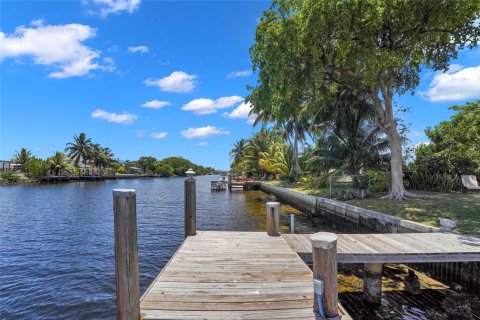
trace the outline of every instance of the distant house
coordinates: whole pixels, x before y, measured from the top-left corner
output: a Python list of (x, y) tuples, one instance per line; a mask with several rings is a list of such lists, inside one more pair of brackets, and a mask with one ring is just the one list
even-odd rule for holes
[(129, 166), (125, 168), (129, 174), (142, 174), (142, 169), (137, 167)]
[(4, 160), (0, 160), (0, 170), (1, 172), (8, 171), (20, 171), (22, 168), (21, 164), (16, 164), (11, 162), (13, 161)]

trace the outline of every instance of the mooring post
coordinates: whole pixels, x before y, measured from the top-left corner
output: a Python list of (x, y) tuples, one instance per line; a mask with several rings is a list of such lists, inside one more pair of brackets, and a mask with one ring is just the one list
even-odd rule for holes
[(279, 234), (279, 219), (280, 203), (278, 202), (268, 202), (267, 205), (267, 234), (271, 236), (278, 236)]
[(117, 320), (138, 320), (140, 316), (139, 274), (138, 261), (137, 232), (136, 213), (136, 191), (131, 189), (113, 189), (113, 196), (114, 222), (115, 246), (116, 285), (116, 294)]
[(295, 214), (291, 214), (290, 216), (290, 220), (291, 234), (294, 234), (295, 232)]
[[(312, 235), (311, 236), (313, 259), (314, 295), (314, 310), (317, 316), (322, 316), (330, 319), (339, 319), (338, 314), (338, 302), (337, 279), (337, 261), (336, 257), (337, 253), (337, 237), (334, 233), (320, 232)], [(314, 281), (316, 280), (320, 280), (322, 282)]]
[(194, 178), (195, 173), (191, 168), (186, 172), (187, 178), (184, 183), (185, 210), (184, 215), (184, 238), (187, 238), (189, 236), (196, 236), (196, 182)]
[(382, 278), (383, 264), (379, 263), (365, 263), (364, 266), (364, 283), (363, 298), (367, 301), (374, 304), (381, 304), (382, 286)]

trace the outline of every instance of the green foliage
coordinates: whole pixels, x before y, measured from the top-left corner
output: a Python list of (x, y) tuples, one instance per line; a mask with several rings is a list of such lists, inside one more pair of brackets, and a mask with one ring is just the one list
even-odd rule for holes
[(61, 171), (67, 169), (68, 165), (64, 160), (64, 154), (59, 152), (55, 152), (53, 156), (47, 159), (47, 161), (49, 165), (49, 170), (53, 171), (55, 173), (54, 174), (58, 175)]
[(124, 166), (120, 166), (116, 169), (116, 173), (123, 174), (127, 173), (127, 171), (125, 167)]
[(173, 175), (175, 171), (173, 167), (172, 167), (166, 163), (158, 162), (155, 166), (155, 173), (163, 177), (169, 177)]
[(0, 177), (6, 180), (10, 183), (15, 183), (19, 181), (20, 179), (20, 175), (15, 173), (16, 172), (10, 171), (6, 171), (4, 172), (0, 172)]
[(449, 191), (460, 188), (461, 184), (460, 176), (466, 174), (480, 174), (480, 99), (479, 101), (468, 103), (464, 106), (455, 106), (450, 109), (457, 111), (449, 121), (444, 121), (433, 128), (428, 128), (425, 133), (432, 142), (429, 144), (422, 144), (415, 149), (415, 159), (409, 166), (412, 173), (410, 177), (411, 187), (417, 189), (428, 189)]
[(369, 190), (372, 192), (379, 192), (388, 191), (389, 177), (389, 173), (385, 171), (372, 170), (368, 170), (366, 173), (367, 176), (370, 177), (370, 186)]
[(158, 160), (154, 157), (148, 156), (141, 156), (136, 162), (137, 164), (141, 169), (144, 174), (151, 173), (153, 173), (155, 170), (155, 165), (157, 161)]
[(39, 178), (46, 175), (46, 173), (49, 169), (50, 167), (49, 162), (35, 157), (32, 157), (29, 162), (25, 165), (25, 171), (28, 177), (33, 178)]
[(335, 105), (340, 89), (347, 89), (364, 98), (369, 108), (375, 115), (376, 123), (387, 136), (389, 143), (392, 175), (392, 199), (404, 199), (404, 192), (401, 165), (402, 150), (401, 131), (394, 113), (394, 98), (416, 88), (419, 82), (419, 74), (422, 64), (435, 70), (447, 70), (451, 59), (456, 57), (460, 49), (476, 47), (480, 39), (480, 28), (477, 20), (480, 16), (480, 2), (476, 0), (446, 0), (442, 1), (422, 0), (362, 0), (275, 0), (269, 9), (262, 16), (256, 32), (256, 40), (250, 51), (254, 69), (258, 74), (258, 85), (253, 88), (247, 100), (253, 104), (253, 111), (263, 120), (280, 124), (297, 117), (299, 109), (305, 108), (313, 115), (323, 108)]
[(16, 164), (20, 164), (22, 167), (22, 171), (25, 172), (25, 165), (29, 162), (32, 157), (32, 155), (31, 151), (25, 148), (23, 148), (19, 151), (21, 152), (16, 152), (15, 156), (14, 156), (13, 160)]

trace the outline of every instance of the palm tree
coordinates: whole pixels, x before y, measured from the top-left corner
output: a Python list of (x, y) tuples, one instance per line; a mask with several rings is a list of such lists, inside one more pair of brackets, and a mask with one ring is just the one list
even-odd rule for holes
[[(65, 151), (70, 158), (74, 160), (75, 167), (78, 167), (80, 162), (83, 164), (84, 168), (86, 167), (87, 163), (92, 157), (92, 143), (90, 138), (87, 138), (85, 133), (81, 133), (77, 136), (73, 136), (74, 142), (66, 143)], [(80, 171), (79, 174), (80, 176)]]
[[(303, 172), (299, 163), (299, 156), (298, 143), (305, 141), (307, 132), (310, 126), (310, 122), (305, 108), (301, 107), (296, 110), (295, 114), (288, 119), (282, 126), (284, 130), (284, 138), (289, 141), (292, 148), (293, 153), (293, 157), (295, 165), (292, 169), (295, 168), (295, 177), (296, 177)], [(293, 137), (293, 143), (290, 138), (290, 137)]]
[(288, 173), (288, 166), (285, 155), (286, 155), (285, 144), (280, 142), (276, 142), (268, 147), (267, 151), (260, 152), (258, 162), (260, 167), (265, 171), (276, 176), (277, 179), (284, 175)]
[(25, 148), (23, 148), (19, 151), (21, 152), (16, 151), (16, 155), (14, 156), (13, 160), (16, 164), (20, 164), (22, 168), (22, 172), (25, 172), (25, 167), (28, 162), (32, 159), (32, 155), (31, 151)]
[(53, 156), (47, 159), (50, 169), (51, 170), (53, 171), (55, 175), (58, 175), (62, 170), (66, 169), (68, 165), (64, 160), (64, 154), (60, 152), (56, 151)]
[(244, 158), (246, 153), (246, 149), (248, 144), (248, 140), (246, 139), (240, 139), (235, 142), (234, 145), (233, 149), (231, 150), (229, 154), (232, 158), (232, 163), (231, 167), (233, 168), (238, 166), (242, 164), (245, 159)]
[(109, 166), (114, 162), (113, 157), (114, 157), (113, 153), (110, 148), (105, 148), (98, 144), (92, 144), (91, 160), (92, 160), (94, 166), (101, 169), (105, 168)]

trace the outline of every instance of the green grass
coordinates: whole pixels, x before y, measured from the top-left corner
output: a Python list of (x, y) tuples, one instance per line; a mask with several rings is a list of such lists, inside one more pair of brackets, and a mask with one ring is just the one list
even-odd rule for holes
[[(439, 217), (457, 220), (458, 225), (454, 230), (454, 232), (480, 237), (480, 193), (471, 193), (467, 194), (459, 193), (451, 193), (429, 192), (417, 191), (416, 193), (421, 194), (432, 195), (436, 198), (419, 199), (408, 201), (395, 201), (380, 199), (386, 193), (374, 193), (369, 195), (367, 199), (345, 201), (349, 204), (405, 219), (437, 227), (440, 227), (438, 220)], [(322, 197), (329, 197), (329, 192), (328, 188), (314, 189), (309, 189), (297, 184), (290, 184), (282, 182), (274, 182), (274, 184), (288, 188), (302, 193), (314, 195)]]
[(368, 199), (345, 201), (349, 204), (396, 216), (400, 218), (422, 223), (433, 226), (439, 227), (438, 220), (439, 217), (457, 220), (458, 225), (454, 232), (476, 236), (480, 236), (480, 194), (447, 193), (431, 192), (420, 192), (419, 190), (418, 194), (425, 194), (436, 196), (430, 199), (419, 199), (408, 201), (395, 201), (380, 199), (380, 197), (386, 193), (376, 193), (369, 195)]

